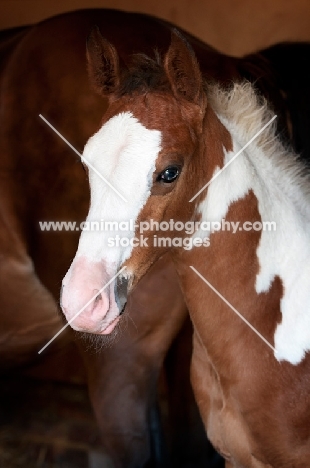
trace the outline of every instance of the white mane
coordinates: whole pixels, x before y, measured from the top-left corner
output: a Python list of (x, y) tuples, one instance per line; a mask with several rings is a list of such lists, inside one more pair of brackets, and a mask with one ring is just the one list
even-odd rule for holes
[[(232, 134), (237, 134), (239, 143), (243, 146), (275, 115), (269, 107), (266, 99), (256, 93), (251, 83), (245, 81), (241, 83), (234, 83), (233, 87), (227, 90), (223, 89), (216, 85), (211, 87), (211, 92), (208, 96), (210, 104), (226, 127)], [(296, 206), (302, 214), (307, 216), (310, 223), (310, 171), (295, 153), (292, 148), (286, 148), (279, 138), (276, 133), (276, 122), (274, 121), (255, 140), (251, 145), (260, 149), (263, 153), (265, 157), (270, 159), (270, 175), (275, 183), (277, 183), (283, 192)], [(259, 165), (259, 161), (253, 161), (254, 166)]]

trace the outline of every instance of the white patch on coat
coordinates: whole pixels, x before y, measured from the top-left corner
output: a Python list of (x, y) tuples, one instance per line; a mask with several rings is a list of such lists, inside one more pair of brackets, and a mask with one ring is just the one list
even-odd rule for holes
[[(136, 220), (149, 196), (152, 183), (152, 175), (155, 169), (155, 163), (161, 148), (161, 131), (146, 129), (129, 111), (112, 117), (95, 135), (90, 138), (85, 147), (83, 155), (127, 200), (127, 202), (123, 201), (95, 172), (89, 169), (89, 177), (91, 196), (90, 208), (86, 221), (89, 223), (102, 220), (119, 222), (132, 220)], [(104, 259), (107, 265), (120, 265), (131, 256), (132, 247), (117, 248), (108, 246), (108, 238), (118, 235), (131, 240), (134, 236), (134, 231), (99, 232), (84, 231), (81, 235), (76, 256), (84, 256), (93, 261), (98, 261)]]
[[(277, 326), (274, 339), (277, 360), (286, 360), (295, 365), (301, 362), (306, 352), (310, 350), (310, 181), (309, 172), (291, 150), (285, 149), (275, 134), (275, 126), (268, 127), (227, 169), (208, 186), (206, 198), (198, 207), (204, 221), (220, 221), (225, 217), (232, 202), (244, 197), (252, 189), (258, 201), (258, 208), (262, 221), (276, 221), (276, 231), (263, 231), (257, 251), (260, 269), (256, 279), (256, 290), (258, 294), (269, 290), (275, 277), (279, 276), (283, 283), (284, 291), (281, 303), (282, 322)], [(220, 119), (232, 136), (234, 152), (225, 154), (225, 164), (242, 147), (273, 117), (265, 102), (260, 102), (250, 84), (236, 84), (228, 94), (216, 87), (209, 98)], [(201, 236), (202, 232), (196, 232), (195, 236)]]
[[(217, 222), (220, 223), (226, 216), (229, 208), (232, 203), (242, 198), (247, 194), (251, 187), (251, 177), (244, 178), (244, 174), (249, 172), (248, 161), (244, 158), (239, 157), (231, 164), (217, 177), (212, 181), (207, 190), (206, 198), (200, 203), (197, 210), (201, 217), (201, 221)], [(236, 142), (234, 145), (234, 151), (227, 152), (224, 148), (224, 165), (228, 163), (241, 148)], [(210, 235), (212, 233), (200, 229), (192, 236), (202, 238)], [(220, 168), (216, 167), (212, 176), (213, 177), (217, 174)]]

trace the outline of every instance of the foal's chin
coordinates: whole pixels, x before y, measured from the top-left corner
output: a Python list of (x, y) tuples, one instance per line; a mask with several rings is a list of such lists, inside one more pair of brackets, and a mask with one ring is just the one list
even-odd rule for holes
[(115, 325), (113, 329), (109, 334), (95, 333), (87, 331), (85, 332), (75, 332), (76, 339), (83, 342), (87, 349), (97, 352), (101, 352), (102, 349), (107, 348), (113, 345), (117, 339), (121, 336), (121, 333), (124, 328), (124, 321), (120, 319), (116, 325)]
[(121, 316), (120, 315), (118, 316), (106, 325), (105, 325), (97, 330), (93, 331), (93, 328), (81, 330), (78, 330), (86, 333), (98, 335), (110, 335), (116, 328), (120, 321)]

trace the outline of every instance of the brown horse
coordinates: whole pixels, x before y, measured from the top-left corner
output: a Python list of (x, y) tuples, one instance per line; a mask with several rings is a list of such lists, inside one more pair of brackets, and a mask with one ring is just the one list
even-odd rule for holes
[(257, 90), (248, 82), (237, 82), (225, 87), (205, 82), (195, 55), (183, 37), (175, 30), (169, 49), (163, 59), (138, 56), (127, 70), (121, 66), (117, 50), (94, 29), (88, 43), (89, 74), (95, 89), (109, 100), (109, 105), (98, 130), (85, 146), (83, 159), (89, 170), (91, 202), (87, 220), (89, 224), (101, 219), (115, 222), (114, 238), (105, 232), (82, 232), (76, 255), (63, 281), (62, 308), (73, 329), (101, 334), (109, 333), (119, 322), (126, 298), (155, 261), (167, 252), (172, 256), (194, 327), (194, 347), (192, 361), (192, 385), (209, 438), (226, 459), (226, 466), (243, 467), (305, 467), (309, 465), (310, 447), (309, 443), (310, 399), (308, 389), (310, 374), (310, 330), (309, 325), (310, 287), (309, 247), (310, 243), (309, 172), (293, 152), (276, 134), (275, 116)]
[[(79, 151), (99, 126), (102, 113), (106, 111), (109, 103), (107, 98), (99, 99), (89, 87), (85, 62), (85, 40), (92, 26), (97, 23), (108, 39), (116, 45), (123, 62), (130, 64), (130, 57), (133, 52), (152, 54), (154, 48), (165, 52), (170, 42), (170, 25), (147, 16), (106, 10), (88, 10), (60, 16), (31, 27), (1, 32), (1, 124), (0, 128), (1, 150), (0, 220), (1, 252), (0, 276), (1, 344), (0, 349), (2, 366), (6, 367), (34, 360), (38, 350), (62, 327), (55, 300), (58, 296), (62, 277), (75, 253), (79, 232), (42, 232), (37, 222), (44, 220), (69, 220), (82, 221), (87, 213), (89, 198), (86, 175), (76, 156), (38, 117), (42, 113)], [(142, 466), (151, 458), (151, 446), (149, 433), (150, 417), (156, 397), (156, 381), (166, 353), (185, 320), (186, 311), (172, 265), (167, 258), (155, 265), (141, 281), (132, 295), (124, 317), (127, 326), (120, 327), (121, 337), (99, 354), (87, 352), (83, 341), (77, 340), (84, 356), (89, 376), (90, 394), (103, 436), (105, 446), (117, 467)], [(225, 84), (240, 77), (252, 78), (283, 115), (287, 105), (271, 70), (270, 61), (259, 55), (239, 60), (222, 55), (192, 37), (186, 36), (195, 50), (201, 68), (208, 78)], [(50, 350), (60, 347), (71, 337), (67, 330), (51, 346)], [(285, 118), (281, 125), (285, 129)], [(182, 459), (182, 448), (178, 447)]]

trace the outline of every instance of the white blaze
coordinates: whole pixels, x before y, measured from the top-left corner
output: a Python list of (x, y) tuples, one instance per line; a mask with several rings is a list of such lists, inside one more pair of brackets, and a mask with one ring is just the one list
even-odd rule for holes
[[(123, 200), (90, 168), (89, 173), (89, 179), (91, 195), (90, 209), (87, 218), (88, 226), (93, 221), (115, 221), (119, 223), (125, 221), (136, 220), (149, 196), (156, 159), (161, 148), (161, 132), (156, 130), (150, 130), (144, 127), (129, 111), (112, 117), (95, 135), (90, 138), (85, 147), (83, 157), (88, 161), (123, 195), (127, 202)], [(84, 256), (93, 261), (105, 260), (108, 265), (121, 265), (130, 255), (133, 248), (129, 246), (122, 249), (108, 246), (108, 238), (113, 238), (117, 235), (131, 240), (134, 236), (134, 231), (99, 232), (84, 231), (81, 235), (76, 257)]]

